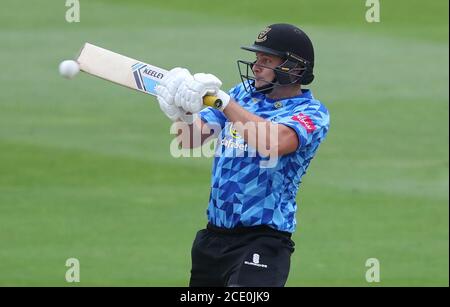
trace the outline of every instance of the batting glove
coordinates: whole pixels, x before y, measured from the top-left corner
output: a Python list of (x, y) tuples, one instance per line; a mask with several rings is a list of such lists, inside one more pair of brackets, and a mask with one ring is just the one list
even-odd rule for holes
[(167, 117), (173, 121), (182, 120), (191, 124), (193, 120), (193, 115), (186, 114), (186, 111), (179, 107), (175, 105), (174, 100), (175, 95), (180, 85), (184, 82), (188, 80), (192, 80), (194, 78), (187, 69), (177, 67), (169, 71), (155, 88), (156, 93), (160, 108), (164, 112)]
[(220, 90), (222, 83), (217, 77), (211, 74), (198, 73), (193, 76), (193, 78), (185, 79), (180, 85), (175, 95), (175, 105), (187, 112), (196, 113), (200, 111), (203, 107), (203, 97), (206, 95), (213, 95), (222, 100), (222, 104), (219, 109), (223, 111), (230, 101), (230, 96), (224, 92)]

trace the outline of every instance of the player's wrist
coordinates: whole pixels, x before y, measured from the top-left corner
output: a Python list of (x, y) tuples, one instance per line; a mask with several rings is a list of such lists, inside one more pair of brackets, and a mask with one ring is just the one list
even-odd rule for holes
[(218, 96), (216, 97), (222, 101), (221, 105), (218, 109), (223, 112), (228, 105), (231, 99), (231, 97), (225, 92), (221, 90), (219, 90), (216, 96)]

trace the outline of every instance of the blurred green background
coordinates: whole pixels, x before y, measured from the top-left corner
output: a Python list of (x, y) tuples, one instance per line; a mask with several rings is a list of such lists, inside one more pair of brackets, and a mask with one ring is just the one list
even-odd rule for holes
[[(325, 103), (331, 114), (331, 131), (311, 165), (298, 195), (298, 229), (294, 236), (296, 247), (287, 286), (449, 286), (448, 138), (449, 78), (448, 1), (381, 1), (381, 23), (366, 23), (366, 8), (364, 0), (326, 0), (134, 1), (81, 0), (80, 23), (67, 23), (65, 1), (42, 1), (2, 0), (0, 16), (0, 286), (65, 286), (66, 259), (76, 257), (81, 263), (81, 285), (186, 286), (189, 279), (191, 244), (197, 230), (205, 226), (211, 158), (173, 158), (170, 154), (169, 120), (161, 113), (155, 99), (83, 74), (70, 81), (60, 78), (57, 69), (60, 60), (74, 57), (85, 41), (164, 67), (184, 66), (195, 72), (210, 72), (220, 77), (227, 89), (239, 82), (235, 60), (252, 58), (240, 46), (250, 44), (264, 26), (278, 22), (294, 23), (304, 29), (314, 41), (316, 52), (316, 79), (311, 87), (316, 97)], [(381, 283), (371, 285), (365, 281), (366, 259), (373, 257), (381, 262)]]

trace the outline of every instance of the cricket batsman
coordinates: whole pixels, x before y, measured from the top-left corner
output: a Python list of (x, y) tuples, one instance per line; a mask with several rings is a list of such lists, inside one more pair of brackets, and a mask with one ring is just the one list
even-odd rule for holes
[[(290, 270), (290, 258), (295, 245), (291, 237), (296, 228), (296, 195), (303, 177), (320, 144), (326, 136), (329, 128), (329, 112), (319, 100), (315, 99), (311, 91), (302, 87), (313, 82), (314, 54), (312, 42), (302, 30), (291, 24), (273, 24), (261, 30), (253, 45), (241, 48), (255, 54), (254, 61), (237, 61), (242, 82), (226, 93), (220, 89), (222, 83), (215, 75), (201, 73), (192, 75), (187, 69), (174, 68), (166, 75), (156, 90), (161, 110), (178, 125), (189, 127), (180, 130), (179, 137), (182, 146), (189, 148), (200, 146), (208, 137), (217, 136), (216, 154), (213, 162), (209, 203), (207, 211), (208, 222), (206, 228), (198, 231), (192, 246), (192, 263), (190, 286), (249, 287), (281, 287), (285, 285)], [(222, 102), (221, 108), (203, 107), (202, 97), (207, 94), (219, 97)], [(197, 143), (192, 136), (196, 133), (202, 133)]]

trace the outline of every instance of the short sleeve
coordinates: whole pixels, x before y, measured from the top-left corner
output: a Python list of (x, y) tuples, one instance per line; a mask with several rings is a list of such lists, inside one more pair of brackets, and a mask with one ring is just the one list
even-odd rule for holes
[(211, 107), (208, 107), (199, 112), (199, 115), (202, 121), (209, 124), (215, 124), (220, 125), (222, 129), (223, 129), (227, 120), (223, 113), (220, 111)]
[(303, 148), (308, 146), (315, 142), (321, 142), (326, 136), (329, 126), (329, 114), (327, 109), (322, 105), (318, 108), (313, 108), (300, 111), (295, 111), (277, 121), (278, 123), (290, 127), (296, 132), (299, 143), (299, 148)]

